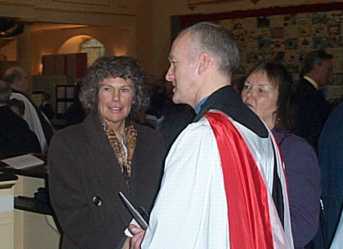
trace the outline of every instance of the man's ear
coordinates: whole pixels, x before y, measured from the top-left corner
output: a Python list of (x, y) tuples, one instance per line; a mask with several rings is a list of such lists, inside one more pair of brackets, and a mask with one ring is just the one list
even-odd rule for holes
[(198, 64), (197, 73), (200, 74), (201, 74), (207, 70), (212, 66), (213, 62), (212, 56), (211, 58), (208, 53), (201, 53), (199, 56), (198, 60)]

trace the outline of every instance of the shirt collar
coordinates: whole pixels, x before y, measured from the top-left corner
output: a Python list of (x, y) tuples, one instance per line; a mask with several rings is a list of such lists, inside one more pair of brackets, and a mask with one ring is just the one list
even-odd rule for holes
[(318, 83), (307, 75), (306, 74), (303, 78), (305, 79), (314, 86), (317, 91), (319, 88)]
[(198, 114), (200, 113), (202, 106), (206, 101), (208, 98), (209, 97), (204, 97), (206, 98), (201, 99), (197, 104), (194, 109), (195, 113)]

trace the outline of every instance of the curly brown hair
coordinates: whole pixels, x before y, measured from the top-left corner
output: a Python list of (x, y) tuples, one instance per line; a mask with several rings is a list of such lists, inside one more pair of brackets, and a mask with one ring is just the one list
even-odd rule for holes
[(143, 89), (144, 75), (143, 71), (136, 60), (134, 58), (126, 56), (106, 56), (98, 59), (90, 66), (84, 78), (82, 79), (80, 91), (79, 98), (85, 110), (89, 111), (93, 110), (97, 110), (98, 105), (98, 101), (99, 83), (108, 78), (115, 78), (119, 77), (125, 80), (130, 79), (134, 86), (135, 93), (134, 100), (132, 106), (132, 112), (130, 115), (137, 113), (141, 108), (145, 98), (145, 95)]

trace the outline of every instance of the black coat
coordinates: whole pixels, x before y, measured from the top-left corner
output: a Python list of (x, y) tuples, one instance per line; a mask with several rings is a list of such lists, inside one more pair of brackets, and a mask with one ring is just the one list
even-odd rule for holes
[(62, 231), (62, 249), (114, 249), (119, 247), (125, 238), (123, 233), (130, 221), (131, 217), (117, 196), (119, 191), (126, 193), (129, 199), (138, 207), (142, 207), (150, 211), (159, 187), (162, 170), (163, 160), (165, 155), (164, 146), (160, 135), (150, 128), (136, 125), (138, 134), (136, 147), (132, 164), (132, 174), (130, 186), (130, 195), (128, 191), (128, 187), (123, 177), (115, 155), (108, 141), (97, 114), (91, 113), (83, 123), (69, 127), (59, 132), (53, 137), (48, 154), (49, 180), (49, 187), (51, 203)]
[(317, 150), (317, 145), (321, 130), (330, 112), (331, 107), (328, 101), (324, 97), (322, 93), (318, 90), (309, 82), (303, 77), (297, 84), (295, 92), (294, 105), (295, 103), (295, 127), (294, 132), (295, 134), (304, 138)]
[(265, 126), (261, 121), (259, 117), (243, 102), (241, 98), (234, 89), (230, 86), (226, 86), (219, 89), (209, 96), (203, 104), (199, 113), (195, 116), (194, 121), (197, 121), (201, 119), (207, 111), (213, 109), (221, 111), (239, 123), (245, 126), (251, 130), (259, 136), (264, 138), (268, 137), (268, 131)]
[(40, 146), (37, 138), (35, 134), (30, 130), (28, 125), (25, 120), (20, 117), (16, 114), (7, 106), (2, 106), (0, 109), (0, 158), (8, 157), (14, 155), (29, 153), (40, 153)]

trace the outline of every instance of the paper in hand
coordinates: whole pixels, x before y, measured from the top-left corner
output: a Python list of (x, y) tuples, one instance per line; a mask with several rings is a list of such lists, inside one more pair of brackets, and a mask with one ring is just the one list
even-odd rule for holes
[(143, 230), (146, 230), (148, 226), (148, 222), (146, 222), (144, 218), (142, 216), (137, 210), (130, 202), (125, 196), (122, 192), (118, 192), (119, 196), (123, 202), (125, 206), (128, 210), (135, 220)]

